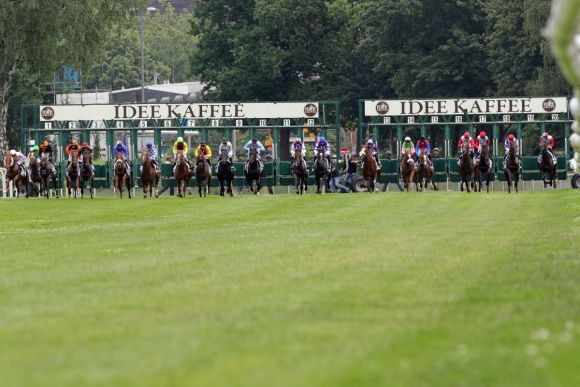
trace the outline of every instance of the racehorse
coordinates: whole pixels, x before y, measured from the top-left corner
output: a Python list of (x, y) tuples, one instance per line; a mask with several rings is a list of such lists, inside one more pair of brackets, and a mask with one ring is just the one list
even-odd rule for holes
[(80, 172), (79, 176), (80, 180), (81, 198), (85, 197), (84, 196), (84, 189), (87, 182), (88, 182), (91, 199), (93, 198), (94, 176), (92, 165), (92, 157), (91, 153), (87, 150), (86, 150), (81, 153), (82, 160)]
[(363, 150), (363, 177), (366, 183), (368, 192), (375, 192), (375, 185), (379, 177), (378, 168), (376, 164), (375, 160), (372, 154), (372, 150), (367, 147)]
[(227, 185), (227, 192), (229, 196), (233, 196), (232, 186), (232, 182), (234, 179), (234, 173), (232, 170), (232, 164), (229, 159), (227, 150), (223, 149), (221, 152), (219, 160), (218, 159), (217, 175), (220, 185), (220, 196), (225, 196), (226, 187)]
[(517, 157), (516, 158), (517, 152), (515, 142), (511, 142), (508, 153), (505, 157), (505, 163), (504, 172), (505, 176), (508, 186), (508, 193), (511, 193), (511, 186), (513, 180), (516, 193), (518, 192), (518, 186), (520, 170), (520, 163)]
[(128, 193), (128, 197), (131, 198), (131, 176), (127, 172), (126, 164), (123, 156), (123, 152), (116, 152), (116, 158), (114, 166), (114, 192), (119, 191), (121, 200), (123, 197), (123, 188), (126, 186)]
[(39, 162), (30, 154), (28, 158), (29, 166), (28, 170), (29, 182), (29, 186), (32, 187), (31, 191), (35, 196), (35, 188), (38, 183), (39, 191), (38, 189), (39, 196), (44, 190), (43, 184), (44, 184), (40, 171)]
[(211, 177), (211, 171), (208, 163), (205, 158), (204, 152), (199, 152), (196, 162), (195, 170), (195, 174), (198, 186), (199, 196), (202, 197), (202, 190), (203, 192), (203, 197), (205, 197), (209, 189), (209, 185)]
[[(189, 183), (191, 176), (191, 172), (188, 165), (185, 161), (183, 151), (181, 150), (177, 150), (176, 158), (176, 162), (174, 172), (174, 176), (176, 184), (178, 190), (177, 197), (184, 197), (188, 191), (191, 195), (191, 192), (189, 187)], [(183, 184), (183, 192), (182, 189), (182, 182)]]
[(149, 197), (155, 196), (155, 198), (158, 198), (158, 185), (161, 173), (157, 172), (152, 160), (149, 157), (149, 152), (147, 148), (143, 148), (141, 157), (142, 165), (141, 173), (140, 177), (143, 189), (144, 198), (147, 198), (147, 193), (149, 190)]
[(432, 178), (432, 172), (428, 157), (426, 150), (422, 150), (420, 155), (418, 159), (418, 166), (415, 180), (417, 191), (420, 192), (424, 189), (427, 190)]
[(55, 189), (56, 197), (59, 198), (59, 194), (57, 188), (57, 179), (50, 165), (50, 160), (46, 157), (40, 157), (40, 174), (43, 182), (41, 186), (42, 188), (41, 195), (42, 195), (49, 199), (49, 193), (50, 188), (49, 186), (51, 180), (53, 189)]
[(462, 154), (460, 159), (459, 168), (460, 177), (461, 177), (460, 189), (463, 193), (464, 189), (464, 184), (468, 194), (470, 191), (470, 183), (472, 179), (474, 171), (474, 163), (472, 158), (470, 154), (470, 146), (469, 142), (464, 142), (462, 146)]
[(296, 194), (302, 195), (308, 188), (308, 168), (306, 162), (302, 156), (302, 152), (295, 150), (294, 155), (294, 160), (291, 167), (292, 173), (294, 179), (296, 190)]
[[(73, 195), (75, 199), (77, 197), (77, 193), (80, 187), (79, 167), (78, 162), (78, 151), (74, 150), (71, 150), (71, 160), (69, 166), (67, 170), (67, 175), (66, 177), (67, 181), (66, 186), (67, 184), (67, 190), (69, 198), (73, 197)], [(71, 190), (73, 191), (71, 194)]]
[(480, 155), (476, 162), (473, 176), (474, 184), (473, 188), (475, 192), (481, 192), (482, 185), (485, 180), (486, 190), (489, 194), (489, 184), (491, 179), (492, 173), (492, 162), (488, 155), (489, 149), (489, 145), (483, 145)]
[(407, 193), (409, 189), (412, 184), (414, 180), (415, 168), (415, 162), (412, 156), (411, 149), (405, 149), (405, 153), (402, 158), (400, 167), (403, 180)]
[[(260, 162), (258, 159), (256, 151), (251, 150), (248, 161), (245, 168), (245, 173), (246, 183), (250, 190), (255, 194), (259, 194), (260, 189), (262, 188), (261, 181), (261, 176), (262, 174)], [(256, 181), (256, 188), (254, 191), (253, 184), (254, 181)]]
[(314, 169), (315, 181), (317, 188), (316, 194), (323, 194), (323, 188), (326, 193), (326, 186), (327, 186), (330, 169), (331, 167), (328, 160), (325, 156), (323, 151), (319, 149), (314, 165)]
[(544, 137), (541, 137), (538, 141), (538, 145), (540, 148), (540, 153), (538, 159), (538, 166), (540, 174), (544, 184), (544, 188), (548, 185), (556, 189), (556, 172), (557, 166), (554, 162), (553, 158), (551, 154), (548, 149), (548, 143)]
[(21, 184), (26, 190), (26, 198), (28, 198), (28, 177), (23, 177), (20, 173), (20, 167), (17, 165), (16, 158), (9, 154), (6, 154), (3, 161), (4, 165), (7, 169), (6, 178), (7, 182), (13, 181), (13, 187), (16, 191), (16, 197), (20, 196), (19, 195), (20, 189)]

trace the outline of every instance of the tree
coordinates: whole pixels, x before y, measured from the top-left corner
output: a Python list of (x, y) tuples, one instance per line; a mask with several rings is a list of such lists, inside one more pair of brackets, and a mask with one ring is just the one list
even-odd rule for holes
[(78, 68), (87, 68), (104, 43), (105, 31), (118, 19), (126, 16), (130, 10), (144, 7), (145, 0), (96, 0), (89, 2), (76, 2), (65, 0), (16, 1), (12, 0), (0, 0), (0, 157), (7, 149), (7, 115), (11, 96), (10, 91), (13, 86), (16, 72), (29, 68), (28, 74), (38, 74), (40, 79), (51, 79), (55, 71), (64, 64), (73, 64)]

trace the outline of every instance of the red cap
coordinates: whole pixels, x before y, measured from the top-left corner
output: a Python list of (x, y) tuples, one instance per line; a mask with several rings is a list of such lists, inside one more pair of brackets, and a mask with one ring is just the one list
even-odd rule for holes
[(545, 137), (548, 137), (549, 135), (549, 134), (547, 131), (543, 133), (544, 138)]
[(464, 137), (469, 138), (470, 137), (470, 133), (469, 132), (465, 132), (464, 135)]
[(508, 137), (509, 140), (511, 140), (515, 139), (515, 136), (513, 134), (509, 134)]
[(482, 131), (481, 133), (480, 131), (480, 137), (486, 137), (486, 132)]
[(89, 144), (86, 142), (85, 141), (82, 145), (83, 147), (87, 146), (88, 148)]

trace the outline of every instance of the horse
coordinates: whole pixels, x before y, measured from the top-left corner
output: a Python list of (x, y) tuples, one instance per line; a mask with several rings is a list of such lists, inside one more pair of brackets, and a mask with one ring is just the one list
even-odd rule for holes
[(40, 171), (39, 162), (30, 154), (28, 158), (29, 165), (28, 170), (29, 182), (29, 186), (33, 188), (30, 191), (35, 195), (35, 189), (38, 184), (38, 188), (39, 186), (38, 192), (38, 196), (40, 196), (40, 193), (44, 191), (44, 186), (43, 188), (44, 181), (42, 178)]
[(483, 181), (485, 181), (487, 194), (489, 191), (489, 184), (491, 179), (492, 173), (492, 162), (488, 155), (489, 149), (489, 145), (483, 145), (481, 152), (475, 166), (473, 176), (474, 183), (473, 190), (476, 192), (481, 192)]
[(540, 174), (544, 184), (544, 189), (548, 185), (551, 187), (556, 188), (556, 171), (557, 167), (556, 163), (554, 163), (552, 154), (548, 151), (548, 143), (544, 137), (541, 137), (538, 141), (538, 145), (540, 148), (540, 153), (538, 157), (538, 166)]
[(520, 170), (520, 163), (517, 157), (516, 143), (512, 141), (510, 144), (509, 150), (505, 157), (505, 163), (504, 172), (505, 176), (508, 186), (508, 193), (511, 193), (511, 189), (512, 181), (514, 182), (514, 187), (517, 194), (518, 192), (518, 186)]
[(131, 176), (127, 172), (126, 165), (125, 161), (123, 157), (123, 152), (116, 152), (116, 159), (114, 165), (114, 192), (119, 191), (121, 200), (123, 197), (123, 187), (127, 186), (126, 187), (128, 192), (128, 197), (131, 198)]
[[(245, 172), (246, 183), (249, 188), (254, 194), (259, 195), (259, 192), (262, 187), (261, 182), (261, 176), (262, 174), (260, 162), (255, 151), (251, 151), (249, 155), (249, 159), (246, 164)], [(253, 184), (254, 181), (256, 181), (256, 188), (254, 191)]]
[(428, 157), (426, 150), (422, 150), (421, 154), (418, 158), (417, 172), (415, 176), (415, 180), (417, 191), (420, 192), (424, 189), (427, 190), (429, 185), (431, 182), (433, 172), (432, 172)]
[(92, 165), (92, 154), (87, 150), (83, 151), (81, 155), (82, 159), (81, 167), (79, 176), (80, 180), (81, 198), (85, 197), (84, 196), (84, 189), (87, 182), (89, 183), (89, 188), (91, 199), (93, 198), (94, 179), (94, 175)]
[(141, 156), (142, 165), (141, 173), (140, 177), (143, 189), (144, 198), (147, 198), (147, 192), (149, 192), (149, 197), (155, 196), (155, 198), (159, 198), (158, 191), (158, 185), (160, 178), (160, 173), (156, 169), (153, 162), (149, 157), (149, 152), (147, 148), (143, 148)]
[(326, 193), (326, 188), (331, 167), (331, 166), (328, 160), (325, 156), (323, 151), (319, 149), (314, 165), (313, 170), (314, 168), (315, 183), (317, 187), (316, 194), (323, 194), (323, 187)]
[(464, 142), (462, 146), (462, 152), (459, 165), (459, 171), (461, 179), (460, 189), (463, 193), (464, 189), (464, 185), (468, 193), (471, 192), (470, 187), (470, 183), (472, 179), (474, 171), (474, 163), (472, 158), (470, 154), (470, 142)]
[(72, 149), (71, 154), (71, 161), (67, 169), (67, 174), (66, 178), (67, 182), (66, 185), (69, 198), (73, 197), (76, 199), (78, 191), (80, 187), (80, 177), (78, 161), (78, 151)]
[[(191, 192), (189, 186), (189, 182), (192, 174), (189, 167), (184, 158), (184, 154), (182, 150), (178, 150), (176, 155), (177, 157), (175, 163), (174, 176), (178, 192), (176, 197), (184, 197), (188, 191), (191, 195)], [(183, 193), (182, 190), (182, 183), (183, 185)]]
[(55, 190), (56, 196), (58, 199), (59, 195), (57, 188), (57, 179), (55, 174), (50, 166), (50, 160), (46, 157), (41, 157), (39, 162), (39, 166), (41, 178), (43, 182), (41, 185), (42, 189), (41, 190), (41, 195), (42, 195), (49, 199), (50, 181), (52, 181), (52, 186)]
[(296, 194), (302, 195), (308, 188), (308, 169), (307, 164), (303, 157), (301, 151), (295, 150), (294, 155), (294, 159), (291, 167), (292, 175), (294, 179), (296, 190)]
[(217, 177), (219, 181), (220, 185), (220, 196), (225, 197), (226, 185), (229, 196), (233, 196), (232, 183), (234, 179), (234, 173), (232, 170), (232, 164), (229, 159), (227, 150), (221, 150), (219, 161), (218, 159), (217, 173)]
[(195, 170), (195, 174), (199, 192), (199, 196), (202, 197), (202, 190), (203, 192), (203, 197), (205, 197), (209, 189), (209, 185), (211, 177), (211, 171), (208, 163), (203, 152), (199, 152), (196, 162)]
[(404, 154), (402, 158), (400, 167), (402, 176), (406, 191), (409, 192), (409, 189), (412, 184), (414, 180), (415, 168), (415, 162), (412, 156), (411, 149), (406, 149)]
[(28, 177), (23, 177), (20, 173), (20, 168), (17, 164), (16, 158), (9, 154), (5, 154), (3, 162), (5, 167), (7, 168), (6, 178), (7, 182), (13, 181), (13, 186), (16, 191), (16, 197), (20, 196), (19, 195), (20, 189), (21, 184), (26, 190), (26, 198), (28, 198)]
[(368, 192), (375, 192), (375, 185), (379, 177), (378, 168), (376, 164), (375, 160), (372, 154), (372, 150), (367, 148), (363, 149), (363, 177), (366, 183)]

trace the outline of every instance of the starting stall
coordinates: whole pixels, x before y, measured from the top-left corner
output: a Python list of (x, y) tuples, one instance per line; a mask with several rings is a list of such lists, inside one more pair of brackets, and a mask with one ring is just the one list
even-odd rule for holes
[(466, 99), (396, 100), (359, 100), (359, 120), (358, 147), (361, 147), (366, 139), (371, 138), (378, 142), (381, 154), (385, 182), (396, 182), (400, 180), (399, 164), (402, 140), (408, 135), (415, 144), (421, 136), (425, 136), (430, 142), (435, 173), (432, 179), (436, 182), (459, 182), (459, 174), (457, 160), (459, 139), (467, 130), (474, 139), (483, 130), (490, 140), (495, 168), (495, 178), (500, 181), (504, 180), (503, 168), (504, 140), (509, 134), (513, 134), (519, 139), (522, 164), (522, 180), (534, 182), (540, 179), (537, 163), (538, 148), (537, 141), (542, 134), (547, 131), (556, 139), (554, 149), (558, 162), (558, 179), (562, 180), (566, 179), (566, 164), (571, 152), (568, 142), (572, 122), (568, 112), (568, 102), (566, 97), (546, 97), (542, 98), (488, 98)]
[[(54, 150), (55, 164), (59, 166), (62, 182), (65, 172), (67, 156), (64, 149), (74, 137), (80, 143), (87, 141), (94, 151), (93, 157), (96, 187), (110, 187), (112, 178), (112, 150), (117, 141), (121, 141), (128, 149), (136, 184), (139, 185), (140, 165), (140, 152), (147, 141), (153, 141), (159, 152), (163, 187), (173, 187), (173, 145), (178, 137), (182, 136), (189, 146), (188, 158), (192, 159), (195, 148), (203, 141), (212, 149), (212, 166), (218, 160), (217, 148), (224, 137), (233, 143), (236, 172), (236, 185), (241, 188), (243, 181), (243, 170), (246, 157), (244, 145), (253, 138), (257, 138), (265, 147), (263, 184), (269, 186), (277, 185), (280, 177), (290, 173), (288, 161), (290, 144), (297, 135), (307, 140), (306, 145), (313, 147), (313, 142), (320, 135), (326, 135), (335, 153), (340, 147), (340, 107), (337, 101), (308, 101), (304, 102), (231, 102), (155, 104), (128, 104), (118, 105), (104, 104), (82, 105), (26, 105), (21, 108), (21, 142), (23, 151), (48, 139)], [(212, 185), (217, 185), (217, 179), (212, 179)]]

